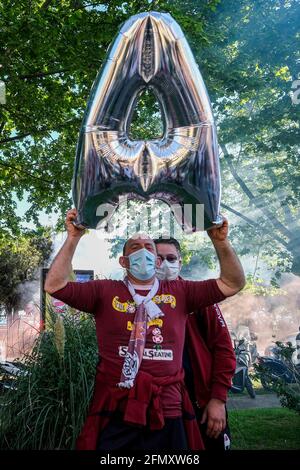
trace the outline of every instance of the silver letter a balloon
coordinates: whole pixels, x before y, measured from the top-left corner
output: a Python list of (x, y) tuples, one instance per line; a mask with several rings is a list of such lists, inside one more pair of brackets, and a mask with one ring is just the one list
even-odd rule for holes
[[(73, 182), (73, 196), (75, 205), (78, 210), (78, 224), (95, 229), (107, 214), (101, 207), (111, 207), (110, 216), (119, 203), (120, 195), (144, 200), (157, 199), (164, 201), (171, 207), (193, 207), (187, 213), (175, 211), (175, 216), (186, 231), (206, 229), (222, 221), (219, 211), (220, 199), (220, 179), (217, 137), (209, 98), (199, 70), (189, 46), (180, 27), (168, 13), (146, 12), (131, 17), (121, 28), (108, 53), (107, 59), (94, 84), (83, 122), (78, 143)], [(129, 129), (134, 108), (140, 93), (149, 87), (158, 99), (164, 119), (164, 134), (160, 140), (134, 141), (129, 138)], [(204, 222), (201, 228), (197, 222), (197, 206), (204, 205)]]

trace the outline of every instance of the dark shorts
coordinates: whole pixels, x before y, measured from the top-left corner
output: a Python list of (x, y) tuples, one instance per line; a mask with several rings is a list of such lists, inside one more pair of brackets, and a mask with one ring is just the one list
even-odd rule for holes
[[(196, 401), (195, 394), (194, 377), (191, 360), (189, 355), (188, 350), (187, 344), (185, 344), (183, 355), (183, 365), (185, 372), (185, 383), (191, 399), (197, 419), (206, 450), (213, 451), (222, 451), (230, 449), (231, 442), (231, 438), (230, 431), (228, 423), (228, 414), (226, 408), (226, 426), (217, 439), (209, 438), (206, 433), (207, 427), (207, 423), (200, 425), (203, 409), (200, 409), (195, 403)], [(200, 321), (201, 316), (197, 317)]]
[(160, 430), (156, 430), (152, 431), (145, 427), (137, 427), (124, 423), (121, 417), (117, 416), (113, 416), (108, 424), (99, 435), (97, 446), (97, 450), (101, 452), (114, 451), (140, 451), (144, 450), (153, 451), (161, 450), (165, 451), (172, 450), (188, 450), (187, 440), (182, 417), (174, 418), (165, 418), (165, 426)]
[[(228, 419), (227, 408), (226, 411), (226, 426), (225, 428), (216, 439), (208, 437), (206, 433), (207, 427), (207, 423), (200, 424), (200, 429), (205, 448), (205, 450), (210, 451), (219, 451), (230, 450), (231, 442), (231, 436), (229, 427), (228, 423)], [(201, 420), (202, 414), (202, 410), (195, 410), (198, 422), (198, 424)]]

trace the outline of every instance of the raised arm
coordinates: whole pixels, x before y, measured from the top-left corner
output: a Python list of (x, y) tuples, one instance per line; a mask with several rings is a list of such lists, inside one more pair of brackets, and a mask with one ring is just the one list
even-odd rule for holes
[(74, 221), (77, 215), (76, 209), (72, 209), (67, 212), (66, 220), (67, 238), (51, 265), (45, 281), (45, 285), (44, 287), (45, 291), (51, 294), (66, 286), (69, 280), (72, 267), (72, 260), (77, 246), (81, 237), (85, 232), (85, 230), (80, 230), (73, 225), (72, 221)]
[(227, 237), (228, 235), (228, 222), (225, 218), (223, 224), (221, 227), (208, 230), (208, 234), (210, 237), (215, 248), (220, 264), (220, 275), (217, 281), (218, 287), (225, 296), (232, 296), (241, 290), (245, 285), (245, 278), (243, 268), (238, 258)]

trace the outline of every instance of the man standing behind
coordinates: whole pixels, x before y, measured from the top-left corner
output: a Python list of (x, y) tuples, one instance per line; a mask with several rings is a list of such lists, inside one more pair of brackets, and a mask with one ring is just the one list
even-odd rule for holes
[(209, 234), (218, 256), (221, 270), (219, 278), (202, 281), (158, 281), (155, 270), (160, 264), (153, 239), (144, 234), (136, 234), (125, 243), (119, 263), (127, 271), (123, 281), (105, 280), (90, 281), (85, 283), (69, 282), (72, 258), (83, 232), (73, 225), (78, 212), (74, 209), (68, 211), (66, 221), (67, 239), (51, 265), (45, 283), (45, 291), (76, 309), (94, 314), (98, 344), (101, 360), (96, 372), (94, 395), (86, 421), (77, 442), (77, 448), (83, 450), (116, 451), (153, 450), (200, 450), (205, 448), (196, 421), (194, 411), (185, 386), (182, 362), (186, 323), (189, 313), (200, 307), (206, 307), (235, 294), (243, 288), (245, 281), (242, 267), (227, 238), (228, 224), (226, 219), (221, 227), (210, 230)]
[[(223, 450), (230, 448), (230, 432), (228, 424), (226, 407), (227, 393), (231, 386), (231, 381), (235, 371), (236, 360), (229, 332), (219, 306), (216, 304), (191, 313), (187, 319), (186, 338), (183, 356), (183, 365), (185, 372), (185, 382), (192, 401), (205, 445), (206, 450)], [(154, 240), (157, 250), (157, 255), (160, 260), (160, 266), (157, 270), (157, 277), (161, 280), (170, 280), (181, 279), (180, 274), (182, 266), (181, 248), (179, 242), (173, 238), (162, 238)]]

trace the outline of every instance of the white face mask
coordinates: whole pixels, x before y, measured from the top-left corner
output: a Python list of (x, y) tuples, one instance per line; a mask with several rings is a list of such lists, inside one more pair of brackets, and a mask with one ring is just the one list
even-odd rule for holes
[(176, 261), (172, 263), (169, 262), (165, 259), (160, 266), (160, 267), (156, 268), (156, 275), (159, 280), (175, 280), (179, 276), (180, 270), (179, 260)]
[(145, 248), (142, 248), (132, 253), (128, 256), (130, 265), (128, 270), (136, 279), (143, 280), (147, 280), (154, 276), (155, 272), (156, 256)]

